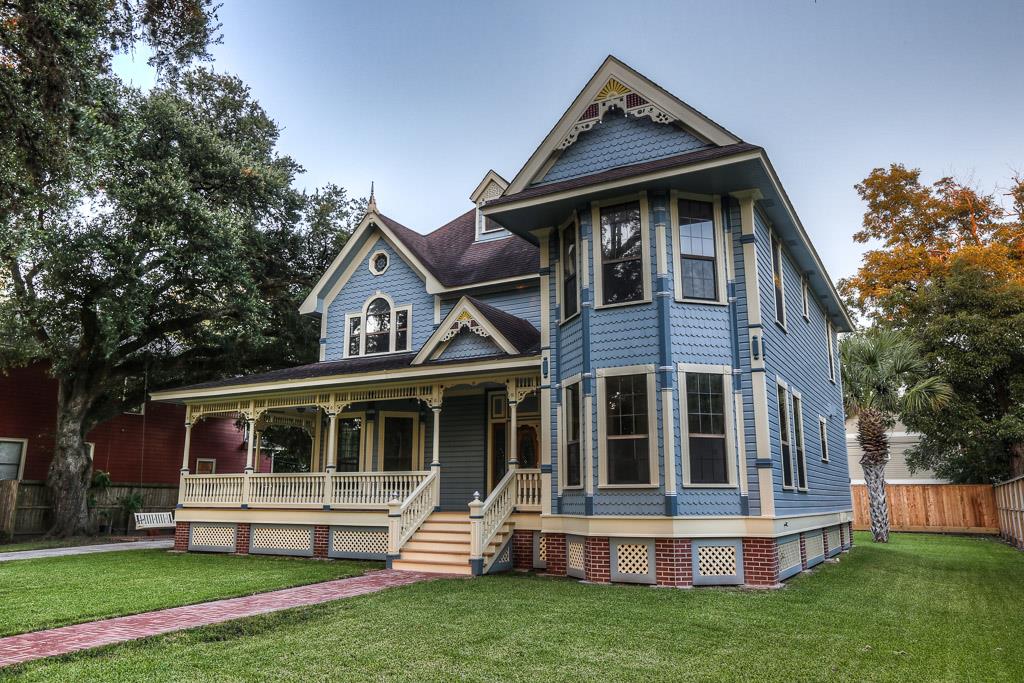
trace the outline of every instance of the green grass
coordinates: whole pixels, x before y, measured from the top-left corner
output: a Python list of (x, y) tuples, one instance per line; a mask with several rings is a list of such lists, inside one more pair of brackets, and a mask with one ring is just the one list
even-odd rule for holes
[(330, 562), (290, 558), (204, 554), (178, 554), (160, 550), (140, 550), (0, 562), (0, 636), (228, 597), (244, 595), (360, 574), (368, 569), (381, 567), (381, 563), (334, 561)]
[(77, 537), (46, 539), (37, 539), (14, 543), (0, 543), (0, 553), (70, 547), (121, 542), (129, 540), (158, 540), (154, 538), (141, 537), (128, 539), (124, 537), (81, 536)]
[(837, 565), (825, 565), (810, 575), (793, 578), (783, 590), (694, 589), (687, 590), (585, 585), (568, 580), (516, 575), (423, 583), (366, 596), (169, 635), (27, 665), (10, 673), (28, 681), (328, 680), (619, 681), (703, 680), (819, 681), (823, 680), (1024, 681), (1024, 655), (1020, 634), (1024, 626), (1024, 555), (987, 538), (896, 535), (888, 546), (874, 546), (861, 534), (858, 546)]

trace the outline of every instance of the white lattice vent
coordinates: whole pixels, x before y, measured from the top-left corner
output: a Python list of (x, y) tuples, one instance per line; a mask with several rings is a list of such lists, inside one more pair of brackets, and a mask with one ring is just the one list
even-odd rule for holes
[(547, 535), (541, 534), (538, 541), (538, 559), (542, 562), (546, 562), (547, 544)]
[(624, 544), (617, 545), (617, 550), (616, 565), (618, 573), (623, 574), (646, 575), (649, 573), (649, 563), (648, 548), (647, 544)]
[(778, 545), (778, 554), (779, 570), (784, 571), (796, 567), (801, 566), (800, 546), (799, 539), (794, 539)]
[(828, 546), (831, 551), (841, 547), (841, 539), (839, 527), (833, 527), (827, 530)]
[(505, 547), (495, 562), (499, 564), (503, 564), (511, 562), (511, 542), (505, 546)]
[(737, 572), (737, 555), (735, 546), (700, 546), (698, 552), (698, 565), (700, 574), (705, 577), (716, 576), (735, 576)]
[(336, 553), (359, 553), (383, 555), (387, 554), (387, 532), (383, 530), (339, 530), (334, 531), (332, 538), (332, 550)]
[(271, 549), (301, 551), (309, 550), (311, 546), (311, 536), (309, 528), (297, 527), (260, 526), (253, 525), (251, 532), (251, 547), (259, 549)]
[(235, 542), (235, 530), (234, 526), (205, 525), (192, 523), (191, 528), (191, 544), (195, 546), (217, 548), (222, 548), (234, 550)]
[(822, 533), (820, 531), (810, 533), (805, 536), (805, 547), (806, 555), (809, 559), (823, 555), (824, 551), (823, 538)]
[(569, 569), (584, 571), (584, 543), (580, 540), (571, 540), (567, 542), (567, 564)]

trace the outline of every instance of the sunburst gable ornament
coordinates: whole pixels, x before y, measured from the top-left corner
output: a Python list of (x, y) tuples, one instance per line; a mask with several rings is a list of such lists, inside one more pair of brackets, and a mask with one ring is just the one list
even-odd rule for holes
[(610, 78), (603, 87), (595, 99), (595, 101), (601, 101), (612, 98), (618, 98), (632, 91), (629, 88), (614, 78)]

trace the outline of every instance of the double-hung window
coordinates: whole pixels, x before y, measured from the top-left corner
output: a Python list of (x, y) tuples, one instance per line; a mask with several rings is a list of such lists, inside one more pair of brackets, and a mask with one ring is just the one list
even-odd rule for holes
[(681, 199), (677, 202), (679, 259), (677, 260), (679, 288), (676, 295), (682, 299), (714, 301), (719, 299), (719, 284), (718, 259), (715, 230), (714, 206), (711, 202), (686, 199)]
[(792, 398), (794, 434), (796, 477), (797, 488), (803, 490), (807, 490), (807, 471), (803, 424), (802, 409), (802, 397), (794, 391)]
[(562, 310), (562, 319), (567, 320), (576, 314), (579, 310), (579, 281), (578, 277), (579, 261), (576, 220), (572, 219), (564, 228), (561, 237)]
[(802, 314), (805, 320), (809, 322), (809, 282), (806, 276), (802, 280)]
[(830, 321), (826, 321), (826, 341), (827, 349), (828, 371), (829, 380), (835, 382), (836, 377), (835, 362), (834, 339), (834, 334), (832, 325)]
[(684, 366), (681, 381), (681, 409), (683, 434), (684, 484), (690, 486), (723, 486), (733, 484), (735, 480), (733, 451), (731, 435), (731, 375), (728, 368), (697, 366)]
[(564, 487), (578, 487), (582, 485), (582, 476), (581, 437), (580, 420), (581, 416), (580, 401), (580, 382), (575, 382), (564, 387), (563, 418), (565, 441), (563, 472)]
[(784, 328), (786, 324), (785, 304), (783, 270), (783, 257), (781, 244), (773, 232), (771, 238), (772, 263), (775, 309), (775, 318), (777, 323)]
[(777, 389), (777, 400), (779, 432), (783, 473), (783, 487), (787, 489), (794, 489), (793, 474), (793, 464), (791, 448), (789, 421), (788, 392), (785, 386), (778, 384)]
[(829, 462), (829, 454), (827, 428), (827, 419), (824, 417), (819, 417), (819, 434), (821, 458), (823, 462)]
[(607, 369), (598, 373), (599, 433), (599, 453), (601, 457), (600, 482), (601, 486), (648, 486), (657, 484), (657, 471), (655, 435), (654, 371), (639, 367)]
[(598, 229), (597, 248), (599, 257), (596, 278), (598, 305), (603, 306), (641, 302), (649, 300), (647, 252), (646, 220), (642, 212), (647, 202), (639, 200), (595, 208), (594, 212)]
[(386, 296), (376, 295), (368, 300), (362, 312), (346, 316), (345, 335), (345, 350), (348, 357), (410, 351), (409, 333), (411, 312), (410, 306), (396, 307)]

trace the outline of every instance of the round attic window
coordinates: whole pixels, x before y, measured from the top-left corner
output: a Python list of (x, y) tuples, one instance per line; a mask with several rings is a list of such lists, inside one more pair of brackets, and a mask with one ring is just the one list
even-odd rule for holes
[(389, 263), (389, 257), (387, 253), (380, 251), (372, 255), (369, 262), (369, 270), (375, 275), (381, 275), (387, 270)]

